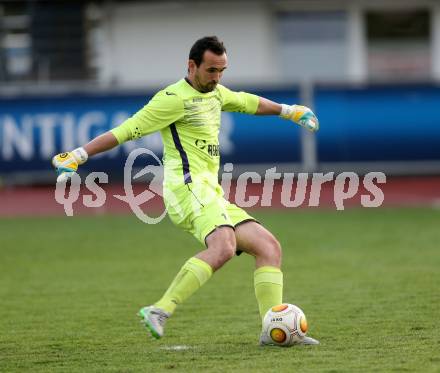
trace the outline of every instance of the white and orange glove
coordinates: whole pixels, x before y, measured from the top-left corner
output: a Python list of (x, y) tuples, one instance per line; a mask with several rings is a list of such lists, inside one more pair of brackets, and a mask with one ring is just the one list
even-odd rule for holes
[(281, 118), (293, 121), (303, 127), (312, 132), (318, 131), (319, 127), (319, 122), (312, 110), (305, 106), (299, 105), (291, 105), (281, 104), (282, 107), (280, 115)]
[(55, 168), (58, 175), (57, 182), (62, 182), (67, 180), (78, 170), (78, 166), (86, 162), (88, 158), (88, 153), (81, 147), (72, 151), (58, 154), (52, 158), (52, 164)]

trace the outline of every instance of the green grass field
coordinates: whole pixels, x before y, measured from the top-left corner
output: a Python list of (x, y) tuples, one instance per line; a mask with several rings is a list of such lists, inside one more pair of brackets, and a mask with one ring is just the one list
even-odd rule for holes
[[(194, 239), (176, 228), (167, 220), (156, 226), (145, 225), (132, 216), (117, 216), (0, 219), (0, 371), (135, 372), (181, 371), (186, 372), (267, 372), (316, 371), (320, 372), (395, 371), (440, 372), (440, 211), (427, 209), (363, 209), (346, 211), (298, 210), (254, 213), (282, 242), (284, 254), (285, 301), (299, 305), (307, 315), (312, 336), (320, 339), (322, 345), (285, 348), (258, 346), (259, 318), (253, 291), (253, 259), (244, 255), (233, 259), (177, 311), (167, 325), (166, 336), (159, 341), (151, 340), (135, 315), (139, 308), (156, 300), (162, 293), (184, 261), (200, 248)], [(176, 346), (186, 346), (183, 350), (176, 350)]]

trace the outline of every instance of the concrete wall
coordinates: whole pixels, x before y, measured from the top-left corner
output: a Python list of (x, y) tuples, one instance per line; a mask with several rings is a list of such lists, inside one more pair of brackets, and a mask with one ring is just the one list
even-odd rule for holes
[(115, 4), (105, 9), (101, 39), (101, 55), (99, 79), (103, 83), (115, 82), (122, 86), (159, 86), (177, 80), (185, 75), (189, 50), (195, 40), (205, 35), (217, 35), (225, 44), (228, 51), (229, 65), (223, 81), (227, 83), (248, 84), (258, 82), (273, 82), (279, 80), (279, 72), (274, 31), (272, 24), (273, 13), (267, 4), (256, 1), (249, 7), (249, 3), (205, 2), (192, 2), (184, 4), (176, 3), (131, 3)]
[[(229, 66), (223, 80), (225, 84), (241, 86), (252, 85), (268, 85), (299, 82), (305, 79), (324, 81), (363, 81), (369, 77), (368, 64), (370, 51), (366, 39), (364, 12), (379, 9), (398, 10), (424, 7), (430, 9), (432, 17), (431, 39), (428, 52), (421, 55), (430, 66), (425, 74), (440, 81), (440, 2), (433, 0), (403, 0), (398, 2), (393, 0), (361, 0), (271, 1), (193, 1), (180, 2), (104, 2), (102, 6), (102, 16), (95, 46), (97, 61), (98, 81), (104, 85), (110, 84), (125, 87), (156, 88), (175, 81), (185, 75), (189, 49), (196, 39), (203, 36), (216, 34), (224, 41), (228, 51)], [(344, 15), (345, 35), (336, 41), (326, 39), (310, 41), (293, 27), (290, 32), (296, 32), (295, 37), (285, 36), (278, 12), (328, 12), (339, 12)], [(324, 23), (316, 23), (317, 31), (323, 32)]]

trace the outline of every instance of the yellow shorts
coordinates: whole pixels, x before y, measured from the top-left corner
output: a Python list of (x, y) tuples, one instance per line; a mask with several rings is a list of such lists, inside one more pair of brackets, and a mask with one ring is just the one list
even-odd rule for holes
[(213, 185), (207, 181), (201, 181), (199, 182), (182, 185), (176, 188), (168, 188), (164, 186), (163, 196), (168, 215), (173, 223), (184, 230), (192, 234), (197, 240), (206, 245), (205, 238), (218, 227), (227, 226), (234, 228), (241, 223), (248, 221), (257, 221), (242, 209), (226, 200), (223, 195), (223, 190), (219, 184)]

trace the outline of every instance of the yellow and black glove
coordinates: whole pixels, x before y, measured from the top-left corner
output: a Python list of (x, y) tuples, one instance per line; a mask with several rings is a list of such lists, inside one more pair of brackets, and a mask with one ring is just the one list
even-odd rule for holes
[(318, 131), (319, 127), (319, 122), (312, 110), (305, 106), (299, 105), (291, 105), (281, 104), (282, 108), (281, 110), (280, 117), (284, 119), (290, 120), (296, 123), (312, 132)]
[(58, 154), (52, 158), (52, 164), (56, 170), (58, 175), (57, 182), (67, 181), (77, 170), (78, 166), (86, 162), (88, 158), (87, 152), (81, 147), (72, 151)]

